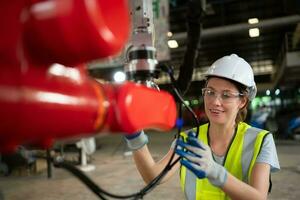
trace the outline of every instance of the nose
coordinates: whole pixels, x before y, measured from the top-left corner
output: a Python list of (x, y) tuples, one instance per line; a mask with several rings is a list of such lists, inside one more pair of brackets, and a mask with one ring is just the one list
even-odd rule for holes
[(213, 104), (217, 105), (221, 105), (222, 100), (221, 95), (222, 94), (216, 93), (214, 96), (213, 101), (212, 99)]

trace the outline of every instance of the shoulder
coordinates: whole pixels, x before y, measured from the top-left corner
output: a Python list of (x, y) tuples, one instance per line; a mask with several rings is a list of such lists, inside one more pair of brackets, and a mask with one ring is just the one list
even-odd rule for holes
[(244, 132), (248, 134), (255, 135), (258, 137), (261, 137), (262, 139), (268, 135), (271, 134), (268, 130), (261, 129), (253, 126), (251, 126), (248, 124), (244, 122), (240, 122), (242, 123), (239, 123), (238, 128), (239, 130)]
[(256, 162), (265, 163), (270, 164), (271, 168), (271, 172), (277, 171), (280, 169), (278, 157), (276, 148), (272, 133), (265, 136), (267, 137), (264, 137), (260, 151)]

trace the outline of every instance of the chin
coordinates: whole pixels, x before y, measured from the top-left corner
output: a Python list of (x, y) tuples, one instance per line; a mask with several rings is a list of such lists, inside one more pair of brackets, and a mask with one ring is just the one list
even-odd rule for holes
[(212, 123), (220, 125), (226, 124), (227, 121), (229, 121), (224, 118), (214, 117), (210, 117), (209, 119), (210, 123)]

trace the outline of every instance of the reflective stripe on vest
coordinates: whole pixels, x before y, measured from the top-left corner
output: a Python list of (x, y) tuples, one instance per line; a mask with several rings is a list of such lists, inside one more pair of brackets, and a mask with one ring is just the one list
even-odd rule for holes
[[(268, 131), (252, 127), (242, 121), (238, 126), (236, 133), (227, 153), (224, 160), (224, 166), (226, 170), (237, 178), (247, 183), (249, 183), (253, 167), (260, 150), (264, 138), (268, 133)], [(181, 166), (180, 170), (180, 174), (181, 186), (188, 200), (223, 200), (230, 199), (222, 190), (214, 186), (209, 182), (207, 178), (203, 179), (199, 179), (189, 170), (185, 166)], [(207, 131), (208, 133), (208, 124), (203, 124), (205, 125), (200, 126), (200, 129), (198, 138), (208, 145)], [(187, 131), (180, 134), (185, 141)]]

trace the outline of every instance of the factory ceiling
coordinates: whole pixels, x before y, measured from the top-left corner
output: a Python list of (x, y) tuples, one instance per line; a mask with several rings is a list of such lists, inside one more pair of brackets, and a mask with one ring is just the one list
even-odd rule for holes
[[(255, 80), (261, 90), (268, 88), (291, 86), (299, 87), (300, 79), (300, 65), (292, 68), (286, 67), (286, 52), (291, 51), (296, 51), (300, 49), (300, 0), (251, 0), (247, 1), (243, 0), (206, 0), (205, 4), (205, 13), (201, 20), (201, 35), (198, 47), (193, 79), (190, 90), (190, 94), (199, 92), (202, 82), (197, 73), (202, 74), (213, 61), (225, 55), (235, 53), (247, 60), (252, 66), (255, 73)], [(172, 35), (169, 39), (176, 40), (178, 44), (178, 48), (170, 49), (170, 53), (171, 59), (167, 62), (177, 70), (182, 63), (186, 50), (187, 24), (186, 26), (188, 7), (188, 0), (173, 0), (169, 2), (169, 24)], [(259, 29), (259, 37), (249, 37), (249, 31), (252, 27)], [(248, 20), (254, 18), (259, 21), (255, 24), (249, 24)], [(102, 69), (102, 74), (109, 74), (112, 70)]]

